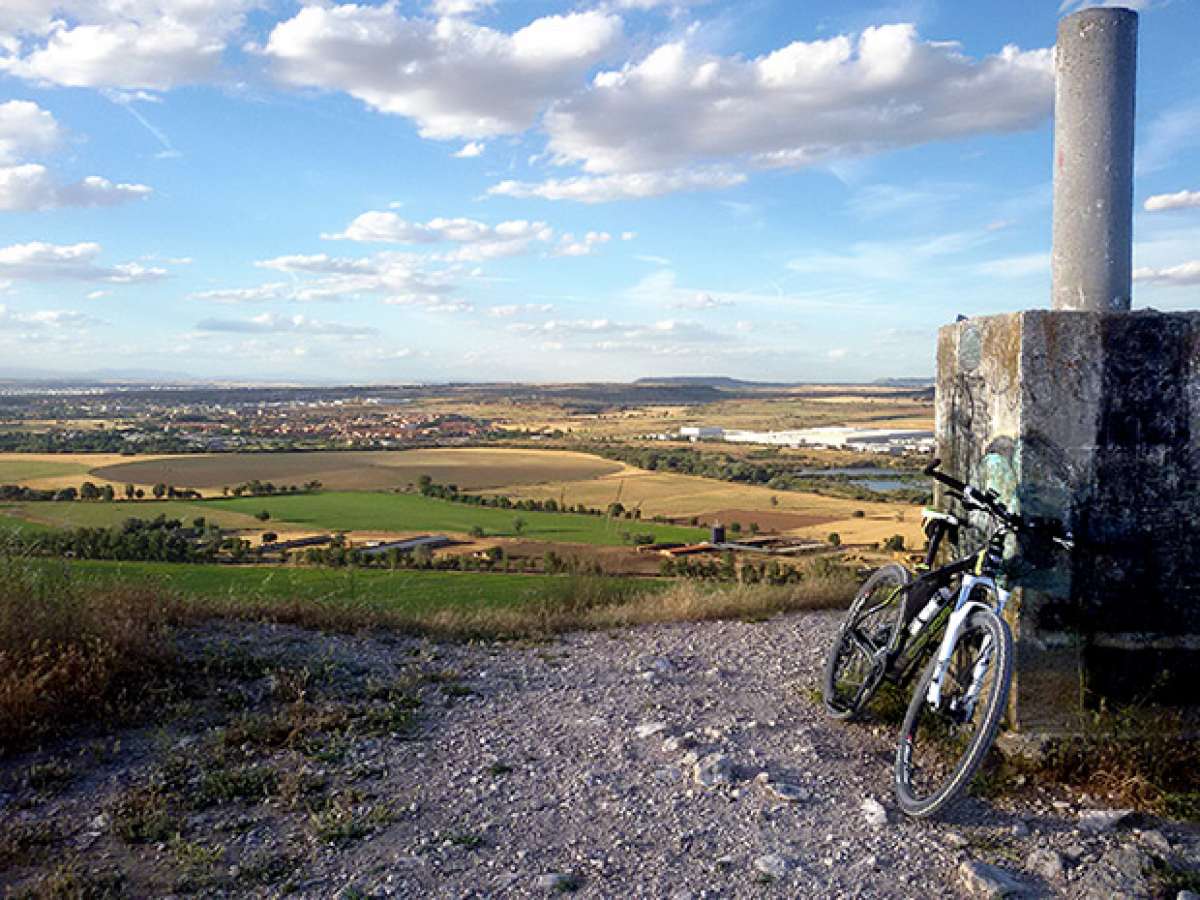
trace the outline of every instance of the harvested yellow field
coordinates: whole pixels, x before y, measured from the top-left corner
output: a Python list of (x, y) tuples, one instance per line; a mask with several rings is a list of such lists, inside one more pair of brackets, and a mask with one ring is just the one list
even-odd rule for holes
[(480, 492), (502, 494), (515, 498), (546, 499), (603, 508), (616, 501), (628, 508), (640, 508), (643, 519), (659, 515), (677, 518), (699, 517), (707, 523), (714, 517), (726, 523), (759, 521), (760, 527), (808, 537), (823, 538), (836, 531), (846, 543), (874, 543), (898, 533), (905, 536), (906, 544), (917, 545), (923, 539), (920, 529), (920, 506), (854, 500), (733, 483), (687, 475), (645, 471), (625, 464), (619, 472), (592, 479), (535, 485), (511, 485)]
[[(64, 487), (78, 487), (84, 480), (99, 485), (110, 483), (116, 488), (122, 487), (124, 483), (93, 474), (93, 469), (130, 462), (131, 457), (112, 453), (0, 453), (0, 484), (15, 484), (38, 489), (56, 489)], [(135, 457), (140, 461), (152, 461), (163, 457), (150, 455)]]

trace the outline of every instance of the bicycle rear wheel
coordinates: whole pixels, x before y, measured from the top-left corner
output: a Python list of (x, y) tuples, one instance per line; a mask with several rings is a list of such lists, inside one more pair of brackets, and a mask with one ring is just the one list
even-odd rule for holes
[(928, 692), (939, 662), (935, 655), (915, 689), (902, 727), (895, 768), (896, 795), (901, 810), (914, 817), (931, 816), (950, 804), (967, 788), (994, 741), (1005, 710), (1012, 675), (1012, 635), (1006, 623), (991, 609), (979, 608), (968, 617), (954, 644), (937, 705), (929, 703)]
[(846, 616), (827, 657), (824, 673), (822, 695), (827, 710), (834, 718), (847, 719), (859, 712), (871, 698), (882, 679), (885, 662), (883, 651), (889, 644), (903, 614), (904, 588), (912, 581), (909, 571), (897, 563), (890, 563), (874, 571), (860, 588)]

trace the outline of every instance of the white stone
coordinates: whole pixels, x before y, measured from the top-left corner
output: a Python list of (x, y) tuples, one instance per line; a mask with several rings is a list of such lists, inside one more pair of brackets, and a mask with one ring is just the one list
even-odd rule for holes
[(643, 739), (659, 734), (667, 729), (667, 724), (662, 722), (643, 723), (635, 727), (635, 734), (638, 738)]
[(861, 808), (865, 821), (870, 825), (876, 827), (882, 827), (888, 823), (888, 814), (886, 808), (878, 801), (873, 798), (867, 798), (862, 801)]
[(757, 857), (753, 862), (753, 867), (756, 872), (776, 880), (785, 878), (792, 867), (790, 862), (783, 857), (776, 854), (768, 854)]

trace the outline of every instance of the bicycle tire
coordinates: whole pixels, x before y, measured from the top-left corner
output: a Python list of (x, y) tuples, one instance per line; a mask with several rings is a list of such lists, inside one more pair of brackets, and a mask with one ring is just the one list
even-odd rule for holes
[[(822, 684), (822, 699), (829, 714), (836, 719), (848, 719), (860, 712), (874, 694), (882, 680), (883, 671), (874, 666), (862, 676), (863, 680), (848, 691), (839, 688), (839, 677), (847, 660), (854, 661), (850, 654), (857, 654), (861, 662), (867, 662), (861, 648), (855, 638), (862, 638), (855, 631), (867, 615), (882, 614), (872, 626), (874, 631), (869, 642), (877, 647), (888, 645), (903, 613), (904, 604), (900, 590), (912, 581), (911, 573), (899, 563), (889, 563), (874, 571), (859, 589), (840, 627), (826, 659)], [(876, 609), (868, 609), (877, 590), (891, 588), (891, 593), (885, 600), (886, 605)], [(885, 625), (886, 631), (880, 630)]]
[[(1013, 640), (1008, 626), (993, 610), (980, 608), (971, 614), (955, 642), (938, 709), (933, 709), (926, 698), (937, 664), (936, 655), (929, 663), (912, 696), (900, 735), (895, 767), (895, 789), (898, 805), (907, 815), (920, 818), (934, 815), (957, 799), (967, 788), (992, 745), (1004, 714), (1011, 683), (1013, 659)], [(954, 722), (961, 714), (954, 711), (954, 702), (963, 687), (964, 669), (969, 662), (972, 672), (982, 656), (984, 638), (990, 639), (993, 650), (983, 678), (988, 678), (967, 722)], [(970, 733), (964, 747), (954, 729), (970, 725)], [(941, 728), (951, 729), (950, 740), (936, 733)]]

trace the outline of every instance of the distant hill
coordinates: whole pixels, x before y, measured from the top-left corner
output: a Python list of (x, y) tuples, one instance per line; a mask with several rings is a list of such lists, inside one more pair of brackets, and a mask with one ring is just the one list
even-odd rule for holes
[(897, 378), (885, 378), (877, 379), (871, 383), (879, 386), (905, 388), (927, 388), (935, 386), (935, 379), (928, 377), (901, 377)]
[(655, 386), (666, 387), (670, 386), (687, 387), (708, 387), (720, 389), (745, 389), (752, 388), (785, 387), (789, 383), (777, 382), (766, 382), (750, 381), (721, 376), (671, 376), (669, 377), (646, 377), (637, 379), (632, 383), (637, 386)]

